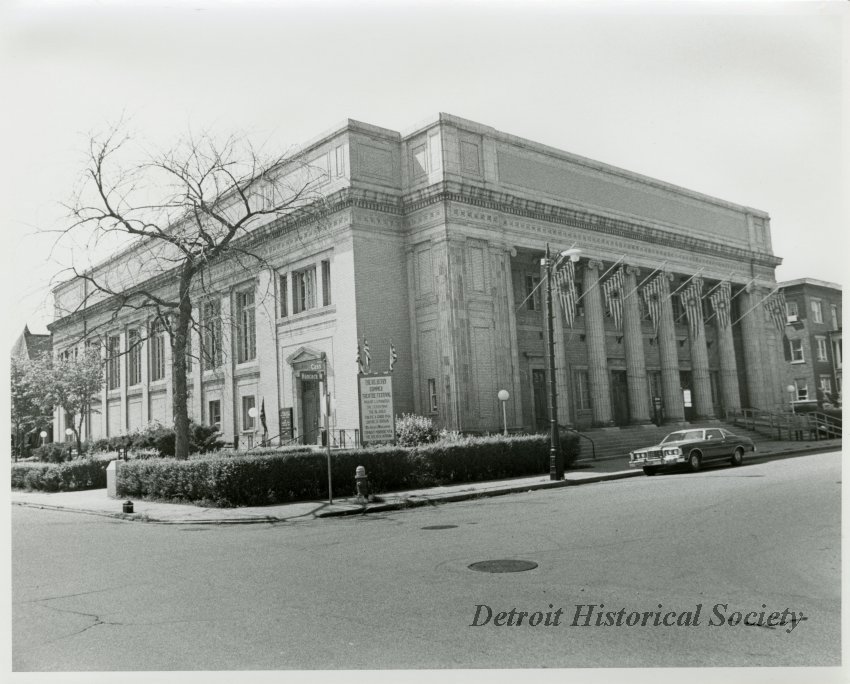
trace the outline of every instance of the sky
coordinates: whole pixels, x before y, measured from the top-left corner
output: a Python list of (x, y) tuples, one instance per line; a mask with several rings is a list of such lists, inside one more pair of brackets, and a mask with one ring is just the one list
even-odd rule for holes
[(80, 181), (88, 139), (125, 119), (129, 130), (151, 148), (167, 149), (189, 130), (244, 134), (275, 152), (304, 142), (350, 118), (403, 132), (443, 111), (535, 141), (770, 213), (774, 253), (785, 260), (776, 272), (778, 281), (808, 276), (841, 284), (847, 245), (847, 141), (843, 138), (842, 107), (846, 106), (848, 3), (583, 3), (471, 1), (390, 3), (370, 2), (188, 2), (150, 3), (16, 0), (0, 8), (0, 144), (0, 225), (6, 237), (4, 290), (8, 299), (3, 332), (8, 349), (27, 323), (33, 332), (44, 332), (52, 317), (50, 283), (63, 268), (92, 258), (55, 246), (56, 232), (69, 221), (63, 205)]

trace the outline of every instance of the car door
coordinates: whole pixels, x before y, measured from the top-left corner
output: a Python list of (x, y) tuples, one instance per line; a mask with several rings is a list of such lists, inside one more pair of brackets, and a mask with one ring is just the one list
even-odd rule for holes
[(719, 429), (706, 429), (706, 439), (704, 452), (704, 456), (711, 460), (722, 458), (725, 456), (728, 450), (728, 445), (724, 438), (723, 432)]

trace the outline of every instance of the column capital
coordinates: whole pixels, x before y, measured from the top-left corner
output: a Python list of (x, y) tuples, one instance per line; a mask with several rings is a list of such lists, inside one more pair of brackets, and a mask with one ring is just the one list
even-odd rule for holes
[(603, 261), (596, 259), (592, 258), (585, 261), (585, 268), (591, 270), (601, 270), (603, 267)]
[(638, 277), (640, 276), (640, 269), (638, 266), (627, 264), (623, 266), (626, 275)]

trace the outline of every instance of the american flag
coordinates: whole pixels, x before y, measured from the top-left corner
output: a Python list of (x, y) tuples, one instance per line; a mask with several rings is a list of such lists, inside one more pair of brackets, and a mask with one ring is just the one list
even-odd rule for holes
[(642, 288), (642, 294), (648, 310), (654, 329), (657, 335), (661, 312), (661, 304), (663, 300), (663, 283), (661, 279), (665, 276), (662, 272), (646, 285)]
[(577, 294), (575, 284), (575, 274), (574, 263), (568, 260), (565, 265), (555, 273), (556, 287), (564, 312), (566, 322), (571, 328), (575, 318), (576, 310)]
[(729, 282), (724, 281), (712, 292), (709, 298), (721, 329), (729, 327), (729, 313), (731, 298), (731, 286)]
[(774, 292), (764, 299), (763, 305), (765, 310), (773, 320), (774, 324), (779, 332), (784, 335), (787, 322), (786, 311), (786, 303), (784, 293), (780, 292)]
[(394, 365), (396, 362), (398, 357), (394, 346), (391, 339), (390, 341), (390, 351), (389, 368), (389, 372), (392, 373)]
[(363, 351), (363, 358), (365, 362), (366, 371), (368, 372), (370, 368), (371, 356), (367, 339), (364, 336)]
[(688, 322), (692, 337), (697, 336), (702, 315), (702, 302), (701, 298), (703, 282), (700, 277), (694, 277), (686, 287), (679, 293), (680, 301), (685, 312)]
[(603, 285), (603, 290), (607, 307), (614, 321), (615, 329), (622, 329), (622, 294), (624, 287), (624, 276), (622, 266), (614, 274), (607, 279)]
[(357, 345), (357, 350), (356, 361), (358, 368), (358, 372), (362, 374), (364, 371), (362, 361), (361, 353), (361, 349), (359, 343)]

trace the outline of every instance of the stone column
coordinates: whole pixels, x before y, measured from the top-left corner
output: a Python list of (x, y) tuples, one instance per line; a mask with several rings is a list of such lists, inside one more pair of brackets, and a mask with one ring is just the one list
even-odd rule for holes
[(693, 292), (696, 298), (695, 302), (687, 304), (685, 308), (694, 307), (697, 313), (695, 322), (688, 321), (690, 340), (692, 375), (694, 394), (694, 402), (697, 419), (711, 419), (715, 417), (711, 393), (711, 386), (706, 338), (702, 309), (702, 301), (703, 281), (699, 276), (693, 278), (691, 282), (683, 291), (687, 291), (691, 285), (695, 285)]
[(662, 272), (659, 276), (661, 285), (660, 292), (660, 317), (658, 329), (658, 338), (663, 399), (665, 412), (665, 422), (684, 422), (684, 406), (681, 388), (681, 383), (673, 314), (669, 285), (673, 278), (672, 274)]
[(597, 260), (590, 260), (585, 266), (584, 289), (587, 352), (588, 356), (588, 377), (594, 424), (603, 426), (613, 424), (612, 416), (604, 324), (604, 313), (601, 300), (602, 294), (599, 279), (602, 263)]
[[(196, 421), (200, 424), (208, 424), (208, 416), (204, 416), (203, 405), (203, 376), (202, 349), (203, 339), (201, 333), (192, 327), (189, 332), (191, 337), (192, 361), (192, 374), (189, 380), (192, 385), (192, 402), (191, 413), (193, 413)], [(193, 308), (193, 317), (196, 322), (201, 320), (201, 307), (196, 304)]]
[[(274, 438), (278, 433), (278, 357), (277, 332), (276, 321), (277, 317), (275, 291), (275, 271), (263, 268), (259, 273), (257, 278), (255, 300), (256, 304), (255, 317), (257, 367), (260, 374), (257, 383), (257, 391), (256, 406), (258, 414), (255, 424), (256, 440), (263, 440), (263, 428), (260, 414), (264, 406), (268, 431), (267, 438)], [(336, 377), (332, 366), (328, 371), (328, 383), (333, 394), (336, 384)], [(331, 415), (332, 428), (334, 415)]]
[(731, 323), (732, 323), (731, 314), (730, 289), (728, 283), (722, 283), (718, 289), (720, 293), (719, 299), (720, 313), (715, 310), (715, 323), (717, 332), (718, 352), (720, 370), (719, 374), (722, 406), (725, 411), (739, 412), (741, 405), (737, 369)]
[(765, 410), (771, 410), (773, 406), (764, 388), (764, 380), (765, 374), (761, 364), (764, 354), (763, 338), (765, 334), (764, 323), (764, 315), (760, 302), (767, 292), (751, 283), (739, 294), (740, 320), (743, 344), (745, 373), (747, 383), (749, 404), (748, 408), (755, 408)]
[(420, 379), (421, 374), (419, 348), (419, 336), (416, 303), (418, 288), (416, 280), (415, 260), (415, 254), (413, 246), (408, 245), (405, 251), (406, 259), (408, 294), (408, 311), (410, 323), (410, 350), (412, 362), (412, 380), (414, 412), (419, 415), (425, 415), (431, 409), (423, 403), (421, 394), (422, 390)]
[(127, 402), (128, 382), (127, 364), (128, 354), (128, 337), (126, 325), (119, 332), (120, 344), (119, 373), (120, 381), (120, 433), (125, 434), (128, 430), (128, 400)]
[(648, 392), (639, 297), (636, 285), (636, 279), (639, 275), (639, 269), (627, 265), (624, 269), (623, 319), (628, 395), (631, 422), (635, 424), (650, 424), (649, 390)]

